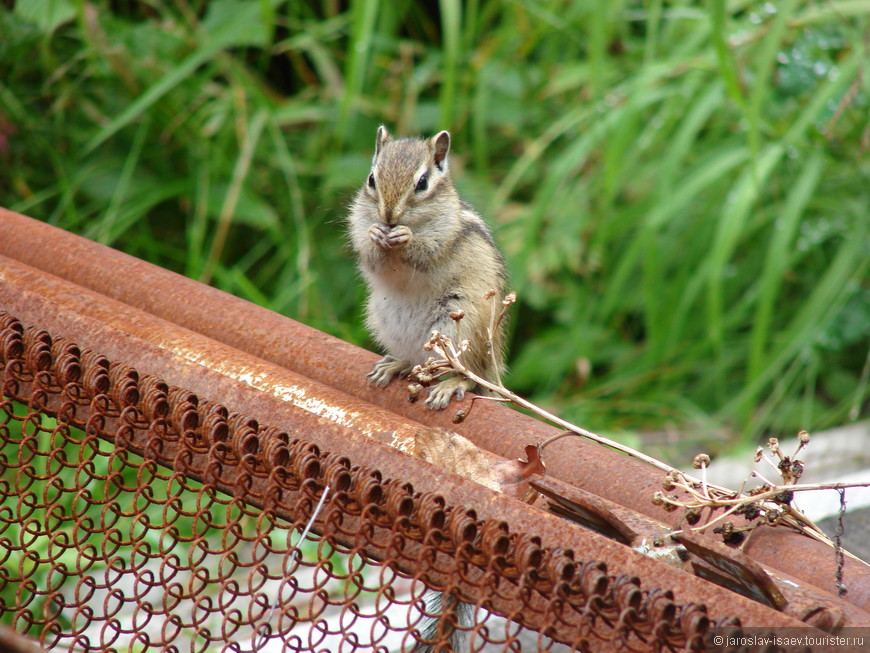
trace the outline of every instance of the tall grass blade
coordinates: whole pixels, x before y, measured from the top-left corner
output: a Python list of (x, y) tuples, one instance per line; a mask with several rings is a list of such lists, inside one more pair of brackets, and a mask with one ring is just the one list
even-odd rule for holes
[(204, 283), (209, 283), (222, 253), (233, 217), (245, 179), (248, 175), (254, 151), (269, 114), (264, 110), (260, 110), (251, 119), (245, 134), (245, 139), (242, 143), (233, 173), (232, 179), (221, 209), (215, 235), (200, 280)]
[[(810, 347), (839, 314), (839, 310), (854, 291), (853, 286), (849, 281), (864, 278), (870, 268), (870, 260), (866, 255), (868, 240), (868, 226), (866, 222), (853, 235), (842, 242), (835, 257), (812, 292), (783, 331), (763, 370), (735, 396), (723, 404), (718, 414), (727, 415), (735, 413), (743, 405), (761, 392), (766, 384), (776, 379), (794, 357), (805, 347)], [(749, 424), (749, 434), (758, 431), (758, 424)]]
[(708, 336), (720, 374), (725, 374), (722, 365), (722, 352), (724, 345), (723, 313), (725, 309), (724, 302), (724, 287), (727, 281), (726, 267), (745, 230), (745, 224), (749, 213), (755, 205), (772, 171), (783, 155), (785, 149), (779, 145), (772, 145), (767, 148), (761, 156), (755, 169), (746, 169), (729, 192), (725, 206), (719, 216), (716, 235), (711, 245), (709, 271), (707, 282), (707, 322)]
[(441, 12), (443, 48), (444, 57), (441, 69), (442, 81), (440, 96), (440, 123), (445, 129), (452, 124), (455, 107), (455, 99), (457, 87), (458, 68), (460, 59), (461, 35), (461, 4), (459, 0), (439, 0), (439, 5)]
[[(762, 42), (759, 54), (755, 59), (754, 83), (750, 92), (747, 114), (750, 146), (753, 154), (753, 159), (757, 158), (760, 148), (760, 134), (762, 127), (762, 111), (768, 97), (770, 86), (770, 79), (775, 67), (777, 53), (783, 45), (787, 26), (795, 5), (795, 0), (785, 0), (774, 5), (770, 5), (772, 11), (776, 12), (772, 20), (767, 33)], [(767, 11), (767, 4), (759, 11)]]
[(138, 118), (163, 96), (185, 80), (213, 56), (214, 52), (210, 46), (194, 52), (144, 92), (107, 126), (102, 129), (85, 144), (81, 152), (82, 156), (89, 154), (126, 126)]
[(108, 208), (102, 220), (94, 240), (105, 244), (111, 243), (113, 237), (112, 230), (121, 206), (129, 189), (131, 179), (135, 171), (152, 121), (146, 117), (139, 126), (136, 132), (131, 149), (126, 159), (113, 194)]
[(775, 303), (785, 275), (794, 257), (792, 250), (800, 219), (819, 182), (824, 165), (823, 156), (816, 151), (806, 162), (800, 175), (792, 187), (781, 215), (775, 222), (773, 232), (767, 252), (764, 258), (764, 265), (760, 279), (760, 289), (755, 316), (753, 321), (747, 379), (747, 383), (752, 383), (761, 373), (766, 364), (765, 352), (768, 342)]
[(739, 83), (735, 64), (728, 43), (728, 19), (727, 4), (725, 0), (708, 0), (711, 20), (711, 37), (719, 68), (719, 72), (728, 94), (740, 108), (745, 106), (745, 99)]
[(353, 123), (352, 118), (352, 113), (357, 107), (361, 93), (365, 83), (374, 31), (380, 3), (368, 0), (352, 0), (351, 5), (352, 20), (350, 37), (348, 47), (348, 56), (345, 77), (345, 84), (343, 98), (340, 104), (337, 127), (337, 134), (339, 143), (344, 143), (347, 139)]

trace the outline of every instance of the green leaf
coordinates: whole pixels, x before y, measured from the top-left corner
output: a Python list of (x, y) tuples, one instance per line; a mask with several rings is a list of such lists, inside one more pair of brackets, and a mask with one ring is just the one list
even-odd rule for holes
[(791, 259), (790, 253), (801, 216), (819, 181), (823, 167), (823, 159), (817, 151), (807, 160), (801, 175), (792, 188), (781, 216), (777, 219), (765, 260), (760, 282), (761, 289), (753, 325), (747, 382), (751, 382), (761, 374), (765, 363), (764, 354), (773, 315), (775, 301)]
[(727, 23), (727, 9), (725, 0), (710, 0), (710, 8), (712, 28), (711, 34), (721, 76), (729, 95), (742, 108), (745, 104), (745, 99), (738, 78), (736, 65), (728, 44)]
[(253, 47), (261, 47), (268, 44), (272, 26), (266, 23), (264, 13), (260, 3), (241, 0), (215, 0), (208, 4), (208, 12), (200, 25), (206, 37), (205, 42), (215, 50), (244, 46)]
[[(262, 229), (275, 226), (278, 222), (278, 214), (268, 201), (256, 194), (246, 187), (242, 186), (238, 191), (238, 197), (234, 205), (234, 222)], [(207, 204), (209, 217), (217, 221), (222, 212), (226, 198), (232, 186), (229, 182), (213, 184), (208, 190)]]
[(723, 325), (725, 268), (742, 236), (745, 235), (745, 224), (750, 211), (755, 205), (775, 165), (783, 155), (784, 148), (778, 144), (769, 147), (761, 156), (755, 168), (747, 168), (731, 189), (725, 205), (719, 216), (717, 232), (710, 251), (710, 271), (707, 280), (707, 312), (709, 337), (715, 351), (720, 352), (723, 345)]
[(43, 31), (50, 34), (62, 24), (72, 20), (75, 16), (77, 11), (75, 5), (68, 0), (20, 0), (14, 4), (14, 13), (23, 20), (34, 24)]
[(91, 152), (131, 122), (139, 117), (168, 92), (190, 76), (196, 69), (210, 58), (213, 53), (211, 47), (201, 49), (190, 55), (169, 72), (159, 79), (133, 102), (119, 115), (100, 131), (84, 145), (82, 155), (87, 154)]

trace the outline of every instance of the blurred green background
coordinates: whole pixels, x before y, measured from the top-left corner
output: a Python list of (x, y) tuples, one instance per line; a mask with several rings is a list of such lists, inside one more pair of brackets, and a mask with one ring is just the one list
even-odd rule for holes
[(360, 318), (365, 294), (344, 235), (348, 202), (368, 173), (377, 124), (400, 134), (429, 134), (445, 127), (453, 132), (452, 168), (459, 190), (487, 217), (507, 255), (519, 303), (512, 316), (509, 387), (585, 427), (654, 446), (676, 436), (716, 451), (765, 436), (817, 430), (866, 416), (870, 333), (870, 63), (870, 0), (818, 2), (660, 2), (545, 0), (412, 2), (255, 0), (109, 1), (31, 0), (0, 4), (0, 204), (188, 275), (361, 345), (372, 347)]

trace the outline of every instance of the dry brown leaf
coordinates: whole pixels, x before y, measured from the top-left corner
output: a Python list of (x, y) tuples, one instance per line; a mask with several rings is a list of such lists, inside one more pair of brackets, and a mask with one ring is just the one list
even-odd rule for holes
[(492, 461), (487, 454), (469, 440), (454, 432), (440, 428), (424, 428), (416, 432), (414, 452), (416, 456), (441, 468), (478, 483), (496, 491), (501, 491), (500, 477), (493, 468)]
[(468, 439), (454, 432), (439, 428), (427, 428), (418, 430), (415, 437), (414, 453), (420, 458), (439, 467), (502, 493), (531, 503), (537, 493), (530, 488), (528, 481), (534, 474), (544, 474), (545, 468), (536, 445), (529, 445), (524, 448), (528, 461), (518, 460), (507, 461), (481, 449)]
[(538, 445), (526, 445), (525, 450), (527, 460), (518, 459), (510, 461), (504, 461), (496, 463), (495, 470), (499, 476), (502, 492), (531, 504), (537, 498), (538, 493), (528, 485), (530, 478), (537, 474), (543, 475), (546, 470)]

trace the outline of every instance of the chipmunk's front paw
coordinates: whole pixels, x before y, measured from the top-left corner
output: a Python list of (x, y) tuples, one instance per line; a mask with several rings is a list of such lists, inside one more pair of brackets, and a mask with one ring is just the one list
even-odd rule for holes
[(379, 387), (383, 387), (389, 384), (391, 380), (397, 376), (407, 375), (413, 367), (409, 361), (399, 360), (390, 356), (386, 356), (375, 364), (372, 371), (366, 377)]
[(413, 234), (410, 228), (404, 225), (395, 225), (387, 235), (387, 240), (391, 248), (392, 247), (401, 247), (408, 243), (411, 239)]
[(408, 243), (411, 239), (413, 234), (409, 227), (402, 225), (391, 226), (383, 223), (377, 223), (368, 228), (368, 234), (370, 238), (375, 244), (383, 249), (388, 249), (401, 247)]
[(382, 223), (375, 223), (369, 227), (367, 232), (370, 239), (378, 246), (384, 249), (388, 249), (390, 247), (387, 239), (389, 232), (389, 226)]
[(435, 410), (440, 410), (446, 407), (449, 403), (451, 398), (455, 395), (457, 400), (463, 400), (465, 392), (473, 389), (476, 384), (472, 381), (459, 377), (452, 377), (439, 383), (430, 389), (428, 397), (424, 403), (426, 407)]

